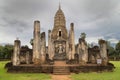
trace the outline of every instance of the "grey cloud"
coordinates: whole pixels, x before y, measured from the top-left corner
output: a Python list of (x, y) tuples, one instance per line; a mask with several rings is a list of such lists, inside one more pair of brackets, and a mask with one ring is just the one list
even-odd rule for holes
[[(8, 17), (4, 17), (2, 19), (4, 22), (6, 22), (6, 24), (11, 24), (8, 27), (15, 27), (14, 25), (18, 25), (22, 27), (25, 27), (26, 26), (27, 27), (27, 25), (26, 22), (23, 21), (20, 21), (19, 19), (9, 18)], [(11, 26), (10, 26), (11, 25)], [(16, 27), (17, 27), (17, 26)]]
[(20, 33), (22, 32), (27, 28), (29, 28), (28, 23), (20, 20), (18, 19), (11, 18), (5, 17), (2, 18), (2, 19), (4, 23), (3, 25), (1, 22), (1, 26), (4, 25), (4, 28), (9, 29), (14, 32), (16, 31)]
[(4, 9), (6, 12), (15, 14), (20, 15), (25, 14), (26, 16), (32, 14), (38, 14), (39, 11), (43, 12), (43, 11), (48, 9), (48, 6), (45, 7), (44, 5), (49, 5), (48, 2), (48, 0), (40, 0), (42, 1), (38, 0), (33, 0), (35, 1), (31, 0), (9, 0), (11, 1), (7, 1), (4, 3), (8, 4), (8, 5), (4, 7)]
[[(119, 29), (120, 22), (119, 24), (120, 19), (119, 15), (116, 15), (115, 17), (115, 13), (119, 12), (119, 8), (118, 5), (120, 5), (120, 1), (118, 0), (61, 0), (61, 6), (65, 14), (66, 19), (67, 23), (67, 27), (69, 30), (69, 24), (72, 22), (76, 23), (75, 24), (75, 26), (76, 42), (81, 32), (85, 32), (87, 35), (87, 37), (93, 37), (104, 36), (106, 40), (107, 39), (111, 39), (112, 37), (110, 36), (114, 36), (115, 39), (120, 39), (120, 37), (118, 36), (116, 36), (119, 32), (120, 27)], [(53, 28), (54, 15), (58, 8), (59, 0), (1, 0), (0, 9), (0, 28), (1, 28), (0, 32), (5, 33), (13, 38), (18, 37), (25, 43), (29, 44), (29, 40), (32, 38), (33, 30), (33, 21), (37, 19), (38, 20), (40, 20), (41, 24), (41, 29), (47, 33), (47, 30)], [(109, 36), (106, 36), (111, 33), (116, 33)]]
[(117, 1), (109, 0), (86, 0), (85, 3), (86, 3), (85, 8), (86, 13), (93, 15), (97, 18), (103, 17), (107, 17), (111, 16), (111, 15), (115, 9), (118, 4)]
[(117, 35), (120, 34), (120, 32), (117, 32), (115, 33), (110, 34), (110, 33), (105, 35), (104, 37), (106, 40), (115, 39), (119, 41), (120, 40), (120, 36)]

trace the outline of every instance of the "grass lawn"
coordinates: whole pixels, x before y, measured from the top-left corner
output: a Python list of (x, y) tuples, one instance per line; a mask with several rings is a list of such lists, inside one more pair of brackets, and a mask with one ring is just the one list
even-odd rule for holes
[(17, 74), (13, 73), (7, 73), (5, 69), (4, 68), (4, 67), (7, 62), (5, 61), (0, 61), (0, 80), (51, 80), (51, 76), (47, 74), (33, 73), (15, 73)]
[(115, 66), (117, 68), (113, 71), (115, 72), (106, 72), (98, 73), (94, 72), (90, 73), (82, 73), (76, 74), (72, 74), (71, 77), (73, 80), (120, 80), (120, 61), (111, 61), (111, 64), (112, 62)]
[[(112, 62), (115, 66), (117, 68), (113, 71), (115, 72), (110, 72), (96, 73), (97, 72), (87, 73), (73, 74), (71, 75), (71, 79), (74, 80), (120, 80), (120, 61), (111, 61), (111, 64)], [(4, 67), (7, 62), (5, 61), (1, 61), (0, 64), (0, 80), (51, 80), (51, 76), (48, 74), (33, 73), (7, 73), (5, 69), (4, 68)]]

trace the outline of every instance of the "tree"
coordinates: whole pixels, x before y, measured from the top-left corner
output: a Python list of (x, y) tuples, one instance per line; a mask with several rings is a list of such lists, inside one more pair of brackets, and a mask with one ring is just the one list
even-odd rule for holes
[(33, 47), (33, 40), (35, 39), (31, 39), (30, 42), (30, 43)]
[(82, 32), (84, 33), (81, 33), (80, 37), (83, 39), (87, 38), (86, 37), (86, 33)]
[(116, 60), (116, 52), (114, 47), (112, 47), (110, 42), (108, 40), (107, 43), (108, 55), (110, 59)]
[(0, 59), (10, 59), (13, 51), (13, 45), (8, 44), (4, 46), (0, 46)]
[(3, 49), (4, 47), (0, 45), (0, 59), (3, 59)]
[(7, 50), (5, 57), (8, 59), (10, 59), (13, 51), (13, 47), (15, 46), (9, 44), (7, 46), (6, 44), (4, 48), (6, 49), (6, 52)]
[(115, 54), (115, 51), (114, 47), (112, 47), (110, 42), (108, 40), (107, 43), (108, 55), (111, 56)]
[(118, 57), (119, 59), (120, 57), (120, 41), (116, 44), (115, 48), (116, 52), (116, 54)]

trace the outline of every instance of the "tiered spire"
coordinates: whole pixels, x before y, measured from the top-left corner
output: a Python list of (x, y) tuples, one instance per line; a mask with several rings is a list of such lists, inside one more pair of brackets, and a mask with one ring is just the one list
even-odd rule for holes
[(62, 35), (63, 34), (65, 35), (61, 37), (65, 39), (67, 38), (66, 22), (65, 17), (63, 12), (61, 8), (61, 4), (59, 3), (58, 9), (55, 15), (54, 20), (54, 27), (52, 31), (52, 38), (57, 39), (58, 35), (57, 35), (60, 29), (62, 31)]

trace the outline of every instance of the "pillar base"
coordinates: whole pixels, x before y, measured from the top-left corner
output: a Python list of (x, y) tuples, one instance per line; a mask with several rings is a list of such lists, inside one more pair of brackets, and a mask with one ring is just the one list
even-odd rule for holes
[(34, 62), (32, 62), (36, 65), (40, 65), (41, 63), (40, 59), (34, 59)]

